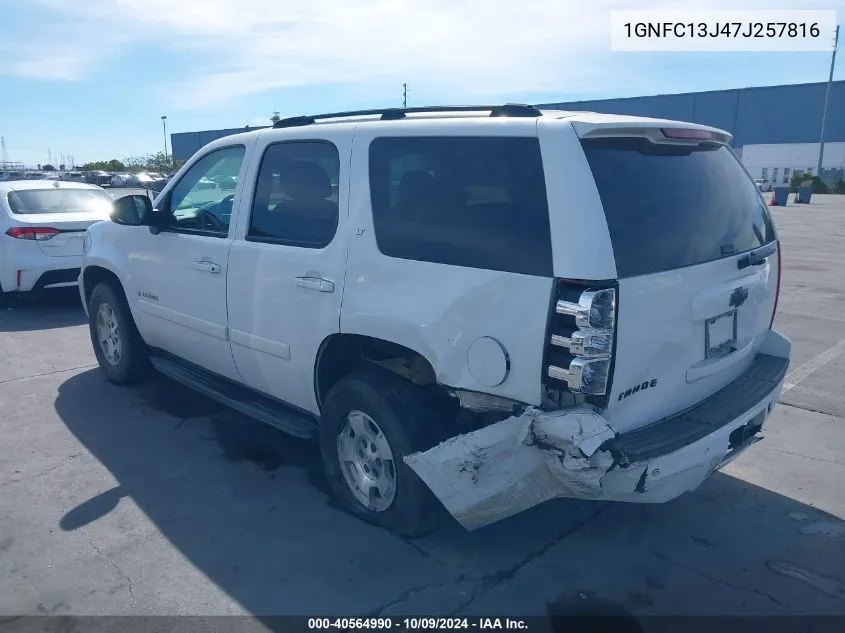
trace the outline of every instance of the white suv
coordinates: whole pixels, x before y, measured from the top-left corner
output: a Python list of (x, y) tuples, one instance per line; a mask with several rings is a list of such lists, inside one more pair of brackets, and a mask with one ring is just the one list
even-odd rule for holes
[[(444, 507), (470, 530), (556, 497), (662, 503), (692, 489), (756, 440), (779, 395), (790, 357), (790, 342), (772, 327), (780, 281), (780, 252), (775, 228), (758, 190), (729, 147), (727, 132), (688, 123), (510, 105), (495, 107), (428, 108), (340, 113), (283, 120), (271, 128), (225, 137), (205, 146), (182, 168), (154, 202), (137, 195), (118, 200), (111, 220), (88, 229), (80, 285), (96, 355), (109, 381), (121, 384), (138, 379), (148, 362), (167, 375), (262, 421), (301, 437), (319, 436), (328, 479), (334, 492), (357, 516), (411, 536), (435, 527)], [(235, 181), (235, 189), (208, 184)]]

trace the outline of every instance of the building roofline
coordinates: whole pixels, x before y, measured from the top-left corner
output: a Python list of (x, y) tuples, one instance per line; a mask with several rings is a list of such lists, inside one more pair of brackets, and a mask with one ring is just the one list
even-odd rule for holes
[[(659, 93), (647, 95), (620, 97), (610, 97), (570, 100), (562, 100), (537, 104), (537, 107), (545, 107), (561, 103), (578, 103), (593, 102), (616, 101), (627, 101), (641, 99), (663, 97), (686, 96), (710, 94), (735, 92), (739, 92), (749, 90), (764, 90), (782, 88), (794, 88), (810, 86), (826, 86), (828, 82), (822, 81), (820, 82), (809, 82), (794, 84), (783, 84), (760, 86), (750, 86), (734, 88), (700, 91), (694, 91), (679, 93)], [(831, 84), (841, 84), (845, 85), (845, 80), (835, 80)]]

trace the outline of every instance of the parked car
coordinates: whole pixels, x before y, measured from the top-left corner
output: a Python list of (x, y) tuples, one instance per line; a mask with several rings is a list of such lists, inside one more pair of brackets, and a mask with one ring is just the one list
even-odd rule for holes
[(85, 182), (85, 177), (83, 173), (74, 171), (70, 171), (68, 172), (61, 172), (59, 175), (59, 180), (74, 182)]
[[(148, 363), (170, 377), (295, 436), (319, 437), (323, 464), (333, 493), (356, 515), (406, 535), (418, 535), (436, 526), (444, 506), (465, 528), (476, 529), (554, 497), (662, 503), (696, 487), (756, 441), (781, 392), (791, 353), (789, 340), (772, 328), (780, 286), (780, 245), (769, 210), (731, 148), (725, 131), (694, 124), (585, 112), (541, 112), (530, 106), (509, 105), (453, 112), (395, 113), (364, 122), (353, 113), (279, 121), (273, 128), (224, 137), (202, 148), (152, 203), (145, 195), (116, 200), (114, 219), (88, 228), (80, 290), (98, 363), (109, 381), (122, 385), (139, 379)], [(236, 190), (205, 189), (211, 175), (237, 177)]]
[(217, 175), (210, 180), (213, 180), (220, 189), (228, 190), (232, 190), (236, 189), (237, 181), (237, 176), (221, 175)]
[(111, 186), (113, 175), (104, 171), (93, 171), (89, 172), (85, 172), (85, 182), (102, 187), (107, 186)]
[(114, 175), (111, 179), (110, 185), (113, 187), (132, 187), (137, 186), (137, 180), (134, 174), (126, 173), (119, 173)]
[(0, 183), (0, 301), (20, 293), (76, 285), (80, 271), (82, 250), (85, 231), (93, 222), (107, 219), (111, 210), (112, 198), (101, 188), (81, 183), (58, 181), (29, 180)]
[(755, 179), (754, 181), (758, 188), (762, 192), (768, 192), (772, 190), (772, 184), (768, 180), (764, 179)]
[(155, 178), (151, 175), (146, 173), (141, 173), (134, 175), (134, 179), (133, 186), (147, 187), (150, 188), (155, 181)]

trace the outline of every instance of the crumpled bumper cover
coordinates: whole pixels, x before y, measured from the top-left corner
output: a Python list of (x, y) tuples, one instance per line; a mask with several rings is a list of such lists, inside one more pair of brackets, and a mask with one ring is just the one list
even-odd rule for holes
[(741, 377), (692, 409), (630, 433), (618, 435), (605, 419), (588, 407), (550, 412), (529, 408), (521, 414), (473, 432), (454, 437), (429, 450), (405, 456), (405, 463), (419, 476), (455, 518), (469, 531), (485, 526), (557, 497), (650, 503), (665, 502), (696, 488), (713, 472), (722, 467), (759, 439), (757, 434), (778, 400), (789, 363), (790, 341), (773, 330), (751, 366)]

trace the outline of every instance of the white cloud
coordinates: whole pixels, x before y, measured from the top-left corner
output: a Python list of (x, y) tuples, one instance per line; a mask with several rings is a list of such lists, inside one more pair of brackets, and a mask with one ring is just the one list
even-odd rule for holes
[[(613, 0), (533, 0), (521, 3), (510, 0), (191, 0), (24, 0), (49, 11), (51, 28), (13, 38), (2, 47), (9, 61), (6, 72), (45, 79), (76, 80), (92, 77), (106, 59), (127, 48), (152, 47), (185, 57), (184, 75), (169, 74), (163, 93), (177, 106), (197, 109), (235, 97), (272, 90), (313, 85), (371, 85), (408, 83), (459, 96), (587, 89), (593, 83), (622, 79), (608, 62), (610, 9), (696, 7), (692, 0), (657, 2)], [(794, 7), (794, 0), (763, 0), (745, 3), (770, 9)], [(735, 1), (712, 0), (707, 9), (732, 8)], [(830, 8), (830, 4), (802, 0), (803, 8)]]

